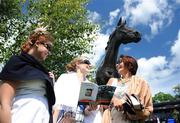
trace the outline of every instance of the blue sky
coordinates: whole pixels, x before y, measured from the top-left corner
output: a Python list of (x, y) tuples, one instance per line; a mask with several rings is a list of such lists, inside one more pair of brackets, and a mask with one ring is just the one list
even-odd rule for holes
[(101, 25), (99, 33), (94, 43), (93, 53), (95, 53), (93, 61), (96, 62), (103, 56), (105, 47), (110, 33), (112, 32), (118, 21), (121, 16), (125, 18), (128, 26), (136, 29), (142, 34), (142, 38), (140, 42), (136, 44), (128, 44), (120, 46), (120, 54), (125, 54), (134, 56), (138, 61), (139, 67), (137, 75), (141, 76), (148, 81), (152, 91), (153, 95), (159, 92), (162, 92), (174, 94), (172, 88), (180, 82), (180, 0), (90, 0), (90, 1), (87, 7), (89, 11), (89, 21), (96, 23)]

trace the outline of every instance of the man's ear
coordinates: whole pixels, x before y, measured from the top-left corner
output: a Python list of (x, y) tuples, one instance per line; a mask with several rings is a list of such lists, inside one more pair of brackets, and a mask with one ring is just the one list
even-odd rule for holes
[(76, 65), (77, 68), (79, 65), (79, 63), (75, 63)]
[(35, 43), (35, 47), (38, 47), (38, 44)]
[(37, 40), (34, 45), (37, 47), (39, 47), (37, 46), (41, 43)]
[(74, 64), (76, 64), (76, 68), (80, 68), (80, 63), (78, 62), (76, 63)]

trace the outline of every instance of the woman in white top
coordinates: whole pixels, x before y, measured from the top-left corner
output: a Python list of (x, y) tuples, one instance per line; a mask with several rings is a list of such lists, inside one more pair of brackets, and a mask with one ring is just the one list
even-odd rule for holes
[(38, 28), (29, 36), (26, 42), (22, 45), (21, 49), (22, 51), (20, 55), (16, 55), (12, 56), (5, 66), (0, 74), (0, 78), (3, 82), (0, 87), (0, 123), (47, 123), (52, 122), (51, 118), (50, 118), (52, 110), (52, 106), (55, 102), (55, 98), (53, 88), (53, 82), (47, 70), (43, 67), (41, 63), (45, 60), (50, 53), (52, 47), (53, 39), (49, 32), (42, 28)]
[[(67, 73), (65, 73), (61, 75), (60, 76), (55, 84), (54, 89), (55, 90), (56, 102), (55, 102), (53, 115), (54, 123), (61, 122), (68, 123), (79, 122), (83, 122), (80, 120), (83, 120), (83, 115), (82, 115), (84, 108), (83, 106), (78, 106), (78, 110), (77, 108), (79, 95), (80, 90), (81, 82), (86, 81), (87, 81), (86, 76), (89, 73), (90, 69), (90, 61), (82, 57), (79, 57), (74, 59), (68, 64), (66, 66)], [(77, 113), (81, 113), (78, 115), (77, 114)]]

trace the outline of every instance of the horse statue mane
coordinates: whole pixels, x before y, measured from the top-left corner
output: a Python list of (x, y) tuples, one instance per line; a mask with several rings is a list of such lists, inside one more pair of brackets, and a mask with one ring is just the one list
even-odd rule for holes
[(96, 81), (98, 85), (105, 85), (111, 77), (112, 78), (119, 78), (118, 71), (117, 73), (116, 66), (116, 62), (119, 48), (121, 44), (136, 43), (140, 41), (141, 39), (141, 34), (137, 31), (131, 28), (126, 26), (126, 21), (121, 18), (120, 19), (115, 29), (111, 34), (109, 37), (108, 44), (107, 42), (107, 47), (105, 48), (106, 52), (105, 57), (103, 61), (99, 66), (96, 73)]

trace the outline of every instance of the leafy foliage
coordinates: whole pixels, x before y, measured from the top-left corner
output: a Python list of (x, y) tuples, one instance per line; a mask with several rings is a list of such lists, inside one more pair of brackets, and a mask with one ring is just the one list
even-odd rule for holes
[(53, 49), (52, 54), (47, 60), (45, 64), (48, 68), (54, 72), (57, 77), (60, 74), (65, 71), (65, 65), (73, 58), (84, 53), (88, 53), (91, 48), (91, 43), (96, 33), (97, 26), (90, 23), (87, 19), (87, 11), (85, 7), (89, 0), (37, 0), (21, 1), (21, 3), (17, 0), (12, 0), (16, 5), (18, 4), (20, 8), (24, 7), (25, 12), (21, 11), (21, 17), (19, 14), (20, 9), (16, 9), (15, 13), (13, 18), (11, 15), (4, 13), (2, 16), (6, 15), (6, 20), (0, 22), (5, 28), (0, 27), (0, 31), (1, 30), (5, 32), (0, 34), (0, 41), (1, 45), (0, 46), (1, 50), (0, 55), (0, 61), (1, 63), (5, 61), (13, 54), (19, 53), (20, 46), (22, 42), (26, 40), (29, 33), (38, 26), (42, 26), (46, 27), (51, 32), (55, 39), (55, 41)]
[(173, 88), (174, 94), (175, 92), (175, 97), (180, 99), (180, 84), (178, 84)]
[(3, 16), (8, 16), (6, 17), (12, 18), (16, 16), (20, 13), (20, 8), (19, 3), (20, 5), (20, 0), (1, 0), (0, 3), (0, 14), (1, 18)]
[(15, 31), (10, 27), (13, 27), (15, 23), (13, 23), (14, 19), (16, 18), (20, 18), (20, 14), (19, 14), (21, 9), (20, 8), (20, 4), (19, 6), (20, 1), (18, 0), (0, 0), (0, 50), (1, 48), (0, 53), (0, 60), (1, 62), (5, 60), (7, 55), (8, 58), (11, 54), (12, 54), (13, 50), (10, 50), (6, 47), (12, 42), (9, 39), (9, 37), (11, 37), (13, 32)]
[(161, 102), (170, 101), (174, 100), (174, 97), (170, 94), (162, 93), (164, 92), (160, 92), (156, 94), (155, 95), (153, 98), (153, 102), (157, 103)]
[(96, 83), (95, 77), (96, 71), (95, 65), (94, 67), (93, 65), (90, 72), (87, 76), (87, 79), (91, 82)]

